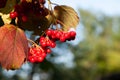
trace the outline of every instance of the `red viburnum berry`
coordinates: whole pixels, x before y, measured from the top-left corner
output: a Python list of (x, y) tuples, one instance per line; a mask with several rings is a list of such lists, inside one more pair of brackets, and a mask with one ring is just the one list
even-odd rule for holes
[(71, 37), (70, 36), (69, 32), (68, 32), (64, 34), (65, 39), (67, 40)]
[(47, 48), (46, 51), (47, 53), (51, 53), (51, 49), (49, 48)]
[(51, 36), (53, 32), (53, 30), (47, 30), (46, 33), (46, 35)]
[(57, 32), (58, 34), (58, 30), (53, 30), (52, 33), (52, 35), (56, 35)]
[(46, 57), (46, 53), (44, 52), (40, 55), (44, 58)]
[(61, 42), (65, 42), (66, 40), (64, 36), (61, 36), (60, 39)]
[(44, 59), (44, 57), (40, 56), (41, 57), (37, 57), (37, 62), (42, 62)]
[(44, 42), (42, 42), (41, 45), (43, 47), (47, 47), (47, 45), (46, 41)]
[(31, 48), (30, 49), (28, 55), (28, 61), (32, 63), (39, 62), (41, 62), (45, 59), (46, 55), (45, 49), (40, 46), (36, 46)]
[(51, 45), (51, 41), (49, 40), (46, 42), (47, 46), (50, 46)]
[(16, 12), (10, 12), (10, 18), (12, 19), (16, 19), (14, 18), (18, 17), (18, 13)]
[(41, 36), (40, 39), (39, 43), (40, 41), (40, 43), (44, 42), (45, 38), (46, 37)]
[(22, 20), (23, 22), (27, 22), (28, 20), (27, 16), (22, 16)]
[(30, 62), (34, 63), (35, 61), (34, 57), (33, 56), (29, 56), (28, 59)]
[(56, 43), (52, 42), (51, 43), (50, 47), (55, 48), (56, 47)]
[(75, 37), (76, 36), (76, 32), (74, 31), (70, 31), (70, 35), (71, 37)]
[(55, 35), (58, 40), (61, 36), (60, 32), (57, 32), (59, 33), (55, 33), (57, 34)]

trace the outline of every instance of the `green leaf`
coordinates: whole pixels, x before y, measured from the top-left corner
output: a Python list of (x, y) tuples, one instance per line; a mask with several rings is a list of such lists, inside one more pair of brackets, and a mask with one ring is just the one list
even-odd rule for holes
[(9, 24), (5, 24), (4, 26), (0, 27), (0, 33), (1, 31), (0, 38), (0, 63), (2, 67), (8, 70), (11, 69), (19, 69), (24, 62), (27, 56), (28, 52), (28, 42), (26, 37), (24, 33), (21, 29), (18, 28), (13, 25)]
[(75, 26), (77, 26), (79, 22), (79, 18), (77, 14), (73, 8), (65, 5), (60, 5), (62, 6), (55, 6), (54, 9), (54, 15), (57, 19), (57, 22), (61, 24), (62, 27), (63, 25), (63, 29), (66, 30), (67, 30), (72, 27), (75, 28), (77, 27)]

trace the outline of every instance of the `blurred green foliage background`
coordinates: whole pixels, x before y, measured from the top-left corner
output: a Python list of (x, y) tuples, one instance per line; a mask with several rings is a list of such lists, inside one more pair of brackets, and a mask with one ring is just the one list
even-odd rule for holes
[[(58, 51), (55, 51), (53, 48), (53, 53), (50, 54), (43, 63), (35, 64), (33, 64), (27, 63), (27, 67), (25, 66), (23, 66), (20, 70), (12, 71), (7, 71), (0, 68), (0, 80), (120, 80), (120, 35), (120, 16), (108, 16), (104, 14), (96, 14), (85, 10), (79, 9), (80, 15), (80, 25), (82, 24), (83, 26), (83, 33), (84, 39), (79, 42), (80, 43), (74, 46), (68, 43), (62, 43), (58, 42), (58, 49), (55, 49)], [(60, 63), (57, 58), (59, 57), (59, 61), (61, 59), (60, 55), (64, 55), (67, 54), (61, 47), (65, 48), (67, 50), (72, 53), (73, 58), (71, 62), (71, 60), (69, 61), (68, 59), (67, 63), (72, 63), (72, 67), (68, 67), (71, 65), (64, 66), (67, 64), (65, 63)], [(63, 60), (66, 58), (70, 57), (72, 55), (65, 56), (67, 57), (62, 58)], [(60, 54), (56, 53), (59, 52), (61, 51), (64, 52)], [(81, 32), (77, 34), (77, 35), (81, 34)], [(78, 36), (77, 39), (80, 39)], [(77, 26), (80, 27), (82, 27), (81, 26)]]

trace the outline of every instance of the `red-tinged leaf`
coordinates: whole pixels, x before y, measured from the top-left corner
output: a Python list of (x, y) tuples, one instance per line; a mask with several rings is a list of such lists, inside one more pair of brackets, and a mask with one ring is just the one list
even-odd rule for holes
[(24, 62), (27, 56), (28, 50), (28, 43), (25, 35), (23, 31), (22, 30), (18, 28), (13, 25), (9, 24), (5, 24), (4, 26), (0, 27), (0, 63), (2, 67), (8, 70), (10, 69), (14, 70), (15, 69), (19, 69)]
[(54, 15), (57, 19), (57, 22), (60, 23), (61, 27), (62, 25), (63, 27), (62, 26), (63, 30), (69, 30), (69, 28), (74, 27), (72, 28), (76, 28), (76, 26), (77, 26), (79, 22), (79, 18), (77, 14), (73, 8), (65, 5), (60, 5), (62, 6), (55, 6), (54, 9)]

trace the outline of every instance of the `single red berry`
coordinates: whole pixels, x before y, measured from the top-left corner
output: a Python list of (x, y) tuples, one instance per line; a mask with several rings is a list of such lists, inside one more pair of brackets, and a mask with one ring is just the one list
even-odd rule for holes
[(54, 34), (50, 37), (53, 39), (56, 39), (56, 36)]
[(37, 57), (37, 62), (41, 62), (45, 59), (41, 56)]
[(52, 41), (50, 46), (53, 48), (55, 48), (56, 47), (56, 43), (53, 42)]
[(53, 32), (52, 30), (47, 30), (46, 33), (48, 36), (51, 36)]
[(52, 35), (54, 35), (59, 32), (57, 30), (53, 30)]
[(47, 46), (50, 46), (50, 42), (51, 44), (50, 40), (47, 40), (46, 42)]
[(65, 33), (64, 35), (65, 39), (69, 39), (70, 38), (70, 34), (69, 33)]
[(46, 38), (42, 36), (41, 35), (40, 40), (44, 40)]
[(46, 42), (42, 42), (41, 45), (42, 47), (46, 47), (47, 45), (47, 43)]
[(51, 49), (49, 48), (47, 48), (46, 51), (47, 53), (51, 53)]
[(44, 42), (45, 38), (46, 37), (41, 36), (43, 37), (40, 37), (40, 43)]
[(16, 12), (10, 12), (10, 17), (11, 19), (15, 19), (18, 15), (18, 13)]
[(67, 39), (63, 36), (61, 36), (60, 39), (61, 42), (65, 42), (66, 40)]
[(34, 64), (35, 60), (33, 56), (29, 56), (28, 59), (32, 64), (33, 62)]
[(36, 47), (32, 47), (31, 50), (35, 52), (37, 51)]
[(35, 53), (36, 55), (37, 56), (41, 56), (39, 55), (43, 52), (40, 50)]
[(55, 36), (57, 36), (55, 37), (59, 39), (61, 36), (62, 35), (58, 32), (58, 34), (57, 32)]
[(44, 52), (40, 55), (44, 58), (46, 57), (46, 53)]
[(22, 20), (23, 22), (27, 22), (28, 20), (27, 16), (22, 16)]
[(70, 31), (70, 35), (71, 37), (75, 37), (76, 36), (76, 32), (74, 31)]

